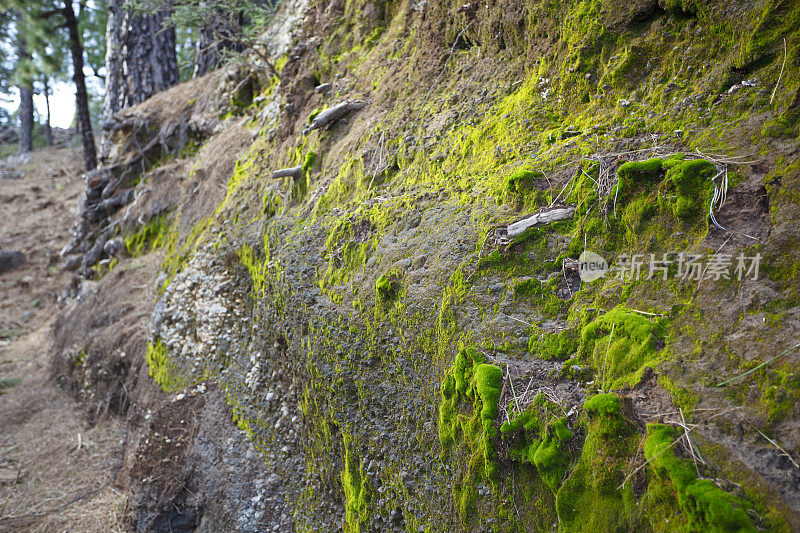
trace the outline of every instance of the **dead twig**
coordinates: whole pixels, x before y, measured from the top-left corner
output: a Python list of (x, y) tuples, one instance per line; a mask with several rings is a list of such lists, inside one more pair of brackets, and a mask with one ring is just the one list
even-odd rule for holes
[(789, 459), (789, 460), (796, 468), (800, 469), (800, 465), (794, 460), (790, 454), (773, 439), (769, 437), (765, 434), (750, 421), (741, 411), (737, 406), (736, 408), (737, 411), (744, 420), (763, 437), (771, 444), (777, 448), (781, 453)]
[(785, 66), (786, 62), (787, 54), (787, 46), (786, 39), (784, 36), (783, 40), (784, 48), (784, 57), (783, 62), (779, 76), (774, 89), (773, 90), (770, 101), (770, 105), (772, 105), (776, 92), (781, 81)]
[(775, 360), (800, 347), (800, 342), (777, 355), (760, 364), (754, 368), (746, 372), (734, 377), (724, 381), (718, 384), (717, 387), (721, 387), (727, 384), (737, 380), (750, 374), (769, 364)]
[(684, 435), (694, 430), (694, 428), (719, 416), (732, 412), (735, 409), (727, 409), (729, 410), (718, 412), (718, 413), (707, 418), (690, 428), (685, 429), (685, 433), (681, 435), (659, 451), (654, 455), (627, 475), (623, 481), (617, 488), (617, 490), (621, 490), (630, 479), (638, 472), (644, 468), (653, 460), (682, 440), (684, 439)]

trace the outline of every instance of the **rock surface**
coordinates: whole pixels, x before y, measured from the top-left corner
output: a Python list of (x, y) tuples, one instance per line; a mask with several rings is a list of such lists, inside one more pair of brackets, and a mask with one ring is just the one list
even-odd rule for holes
[[(658, 530), (663, 528), (796, 530), (800, 508), (800, 384), (796, 373), (800, 307), (797, 290), (798, 230), (796, 76), (781, 83), (774, 101), (757, 88), (775, 85), (781, 69), (778, 29), (795, 42), (799, 31), (751, 2), (503, 2), (452, 7), (448, 2), (284, 4), (263, 39), (287, 60), (278, 79), (253, 56), (251, 68), (232, 68), (172, 89), (135, 108), (111, 133), (106, 167), (88, 177), (75, 242), (64, 254), (82, 257), (80, 272), (97, 283), (78, 285), (56, 328), (55, 369), (62, 383), (95, 409), (128, 417), (124, 478), (130, 487), (133, 520), (139, 529), (167, 527), (261, 531)], [(596, 252), (612, 268), (593, 282), (579, 278), (582, 252)], [(129, 256), (103, 271), (113, 233), (122, 237)], [(489, 238), (498, 227), (516, 238), (499, 246)], [(145, 165), (144, 175), (135, 183), (127, 170)], [(274, 169), (303, 170), (291, 181)], [(74, 367), (82, 346), (88, 365)]]

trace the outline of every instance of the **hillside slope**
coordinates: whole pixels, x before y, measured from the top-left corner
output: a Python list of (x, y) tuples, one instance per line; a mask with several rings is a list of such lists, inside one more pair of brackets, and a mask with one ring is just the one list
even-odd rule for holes
[[(797, 530), (800, 526), (800, 417), (798, 259), (800, 1), (575, 0), (560, 2), (502, 0), (486, 3), (332, 1), (320, 3), (285, 2), (263, 39), (281, 73), (274, 77), (258, 58), (167, 91), (117, 118), (104, 168), (89, 176), (81, 223), (67, 261), (85, 275), (99, 276), (97, 301), (72, 304), (57, 324), (54, 365), (64, 383), (91, 404), (129, 417), (126, 467), (136, 528), (270, 530), (422, 531)], [(604, 277), (590, 281), (579, 258), (586, 250), (600, 255), (612, 267)], [(142, 286), (141, 298), (126, 291)]]

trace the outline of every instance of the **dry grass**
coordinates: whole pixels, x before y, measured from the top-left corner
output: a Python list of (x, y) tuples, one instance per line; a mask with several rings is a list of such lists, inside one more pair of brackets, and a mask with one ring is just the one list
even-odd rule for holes
[(0, 341), (0, 379), (7, 378), (15, 385), (0, 391), (0, 531), (121, 531), (126, 529), (126, 498), (112, 484), (122, 454), (120, 421), (105, 419), (91, 428), (86, 428), (84, 414), (76, 402), (58, 389), (50, 378), (51, 323), (57, 310), (56, 295), (70, 275), (56, 270), (53, 259), (69, 237), (68, 230), (75, 220), (74, 206), (83, 183), (73, 176), (76, 169), (74, 155), (67, 149), (35, 152), (21, 180), (5, 180), (0, 186), (0, 196), (5, 203), (0, 231), (0, 248), (20, 249), (27, 257), (23, 269), (0, 275), (4, 293), (0, 314), (18, 333)]
[(49, 368), (46, 361), (49, 328), (43, 327), (0, 348), (0, 369), (23, 379), (22, 383), (0, 396), (0, 472), (4, 472), (0, 486), (0, 531), (114, 531), (123, 529), (126, 499), (112, 485), (121, 456), (121, 423), (107, 418), (88, 430), (83, 423), (84, 415), (77, 404), (58, 389), (46, 377)]

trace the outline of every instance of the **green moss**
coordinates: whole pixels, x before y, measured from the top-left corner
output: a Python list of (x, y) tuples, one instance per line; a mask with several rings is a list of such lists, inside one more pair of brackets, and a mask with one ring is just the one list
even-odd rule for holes
[(565, 452), (565, 448), (562, 444), (562, 440), (556, 435), (547, 432), (533, 455), (533, 462), (537, 468), (541, 477), (554, 494), (556, 493), (564, 477), (569, 460), (569, 454)]
[(543, 332), (539, 336), (533, 335), (529, 338), (528, 345), (528, 350), (537, 357), (547, 360), (564, 360), (577, 351), (579, 335), (577, 330), (569, 329), (554, 333)]
[(345, 514), (343, 527), (345, 532), (352, 533), (359, 533), (369, 518), (369, 510), (370, 492), (363, 466), (360, 462), (354, 458), (348, 446), (348, 440), (345, 436), (345, 448), (344, 467), (340, 477), (345, 497)]
[(266, 285), (266, 260), (258, 257), (252, 247), (245, 245), (236, 251), (241, 263), (247, 270), (253, 283), (253, 295), (255, 299), (260, 298)]
[(397, 297), (401, 288), (399, 276), (397, 273), (392, 272), (383, 275), (376, 280), (375, 285), (375, 293), (378, 300), (385, 301), (389, 301)]
[(22, 378), (9, 378), (5, 377), (0, 379), (0, 394), (12, 388), (17, 386), (22, 383)]
[(514, 292), (515, 298), (522, 298), (530, 296), (537, 296), (543, 294), (543, 282), (536, 278), (532, 278), (519, 283), (514, 286)]
[(495, 485), (499, 482), (499, 473), (497, 463), (497, 454), (494, 443), (494, 439), (497, 435), (496, 419), (498, 408), (498, 401), (501, 390), (502, 371), (498, 366), (487, 364), (479, 364), (474, 371), (475, 386), (482, 406), (480, 414), (483, 430), (482, 436), (484, 448), (485, 473), (488, 479)]
[[(429, 61), (430, 41), (447, 48), (465, 25), (453, 6), (429, 5), (424, 17), (395, 16), (399, 4), (379, 2), (383, 24), (392, 23), (382, 41), (367, 37), (378, 30), (364, 26), (363, 3), (347, 2), (334, 40), (321, 34), (318, 64), (308, 65), (331, 79), (341, 71), (374, 103), (375, 130), (390, 139), (386, 147), (361, 127), (335, 136), (311, 133), (320, 143), (313, 151), (331, 155), (313, 166), (326, 179), (296, 207), (285, 205), (281, 217), (266, 222), (277, 234), (282, 253), (294, 254), (300, 241), (314, 249), (319, 225), (337, 235), (326, 243), (318, 280), (331, 293), (352, 297), (358, 320), (372, 319), (360, 309), (382, 290), (364, 280), (366, 260), (374, 256), (378, 271), (388, 258), (371, 233), (355, 230), (371, 203), (385, 204), (414, 190), (429, 196), (419, 209), (435, 208), (424, 220), (431, 237), (408, 236), (434, 262), (444, 239), (501, 224), (514, 217), (509, 208), (490, 205), (498, 198), (518, 209), (531, 207), (558, 193), (566, 174), (582, 157), (650, 147), (637, 143), (652, 133), (663, 147), (679, 128), (686, 146), (722, 154), (745, 153), (735, 130), (762, 114), (780, 112), (796, 89), (794, 78), (783, 78), (773, 110), (744, 95), (774, 87), (778, 64), (758, 71), (759, 88), (721, 95), (715, 78), (727, 78), (737, 26), (723, 20), (731, 10), (698, 10), (698, 21), (684, 21), (655, 10), (647, 22), (613, 20), (620, 3), (594, 1), (534, 3), (515, 10), (488, 9), (464, 32), (462, 42), (481, 45), (455, 51), (435, 89), (423, 98), (414, 82), (397, 90), (394, 81)], [(478, 495), (488, 473), (482, 397), (476, 386), (476, 368), (485, 362), (475, 352), (461, 351), (442, 382), (438, 419), (441, 450), (453, 467), (453, 497), (462, 517), (477, 510), (481, 521), (463, 522), (462, 529), (533, 530), (556, 522), (550, 492), (563, 489), (558, 505), (562, 530), (638, 530), (635, 516), (663, 518), (650, 507), (629, 505), (633, 495), (615, 487), (637, 466), (638, 436), (624, 423), (614, 400), (591, 398), (572, 446), (581, 459), (577, 464), (543, 404), (514, 416), (500, 428), (498, 451), (508, 443), (509, 456), (493, 503)], [(562, 240), (574, 258), (585, 246), (633, 254), (649, 242), (672, 244), (677, 222), (692, 221), (708, 204), (702, 179), (689, 179), (660, 160), (632, 163), (621, 169), (617, 211), (606, 210), (597, 190), (598, 164), (581, 164), (571, 199), (577, 206), (578, 220), (569, 222), (569, 232), (533, 229), (509, 250), (481, 259), (482, 267), (509, 285), (529, 316), (573, 314), (576, 302), (607, 310), (630, 298), (627, 308), (652, 302), (653, 291), (631, 284), (621, 289), (611, 279), (585, 285), (572, 301), (560, 302), (536, 280), (513, 286), (514, 280), (553, 272), (552, 255), (562, 255)], [(436, 401), (429, 375), (439, 373), (458, 342), (476, 334), (474, 318), (485, 319), (487, 297), (470, 292), (459, 269), (449, 284), (439, 262), (430, 270), (442, 292), (440, 305), (410, 299), (407, 316), (385, 312), (367, 325), (370, 353), (376, 352), (374, 339), (390, 327), (399, 341), (384, 350), (403, 357), (402, 377), (427, 407)], [(666, 356), (660, 352), (661, 332), (651, 344), (624, 325), (606, 322), (581, 341), (580, 356), (606, 378), (603, 388), (632, 383), (642, 369)], [(353, 422), (353, 411), (372, 409), (365, 399), (342, 398), (320, 377), (310, 377), (318, 382), (313, 402), (320, 401), (308, 448), (314, 451), (307, 477), (335, 487), (339, 471), (328, 474), (319, 465), (334, 464), (336, 424)], [(263, 142), (251, 173), (244, 158), (231, 179), (230, 210), (245, 206), (248, 194), (261, 194), (266, 161), (291, 161), (309, 171), (307, 145), (292, 154)], [(319, 344), (317, 358), (334, 364), (337, 375), (364, 381), (359, 365), (350, 361), (351, 338), (362, 325), (356, 322), (325, 327), (302, 338)], [(391, 502), (430, 520), (431, 531), (459, 529), (437, 496), (415, 505), (438, 488), (417, 497), (399, 496)], [(571, 332), (539, 336), (529, 347), (540, 357), (560, 359), (572, 356), (585, 320), (570, 321)], [(469, 94), (467, 67), (500, 60), (509, 62), (468, 104), (453, 106), (448, 99), (455, 93)], [(397, 173), (374, 181), (362, 155), (378, 150), (397, 155)], [(761, 389), (763, 408), (783, 414), (787, 400), (775, 390)], [(241, 260), (259, 286), (261, 256), (256, 251)], [(382, 364), (367, 377), (387, 381), (396, 392), (394, 369)], [(796, 194), (781, 171), (771, 186), (782, 195)], [(280, 207), (274, 194), (264, 195), (263, 213), (271, 217)], [(444, 114), (465, 105), (471, 110), (449, 127)], [(269, 316), (286, 310), (268, 298), (258, 304)], [(360, 476), (360, 462), (346, 456), (350, 480)], [(777, 33), (760, 51), (774, 54)], [(381, 76), (389, 50), (390, 62), (388, 84)], [(433, 35), (414, 21), (421, 18), (437, 30)], [(310, 375), (319, 371), (310, 355), (305, 362)], [(538, 179), (538, 169), (555, 179), (552, 185)], [(626, 109), (615, 104), (621, 96), (635, 103)], [(370, 425), (358, 428), (367, 447)], [(784, 1), (764, 10), (786, 11)], [(678, 87), (670, 94), (663, 87), (673, 80)], [(424, 407), (409, 414), (424, 421)], [(357, 488), (345, 500), (358, 503)], [(795, 57), (791, 37), (788, 67)], [(561, 484), (565, 472), (572, 473), (564, 488)], [(414, 455), (401, 448), (402, 461)], [(312, 218), (300, 215), (313, 208)]]
[(314, 109), (310, 114), (308, 118), (308, 122), (309, 124), (326, 108), (321, 106)]
[(169, 392), (182, 388), (184, 385), (183, 380), (178, 377), (175, 369), (170, 362), (167, 349), (160, 340), (156, 340), (147, 344), (146, 359), (149, 369), (149, 374), (163, 390)]
[(705, 159), (696, 159), (685, 161), (675, 161), (674, 164), (668, 166), (666, 177), (670, 180), (676, 191), (677, 197), (672, 207), (675, 216), (682, 219), (692, 219), (696, 218), (707, 209), (713, 189), (712, 179), (716, 172), (714, 165)]
[(476, 499), (475, 484), (482, 480), (489, 481), (496, 489), (500, 480), (495, 442), (498, 435), (496, 418), (498, 410), (498, 401), (501, 390), (502, 371), (499, 367), (485, 363), (482, 355), (474, 349), (466, 348), (458, 353), (451, 369), (442, 381), (438, 423), (439, 438), (443, 461), (456, 460), (466, 462), (466, 473), (454, 481), (453, 490), (454, 499), (462, 517), (466, 519), (474, 512)]
[(136, 257), (157, 249), (165, 244), (165, 239), (169, 231), (171, 222), (168, 215), (164, 214), (153, 218), (135, 232), (125, 237), (124, 240), (128, 255)]
[(657, 213), (657, 207), (650, 198), (643, 197), (639, 197), (629, 203), (626, 207), (621, 218), (621, 222), (625, 230), (625, 242), (628, 244), (635, 244), (643, 230), (645, 224)]
[(82, 349), (76, 355), (74, 359), (74, 364), (75, 368), (82, 368), (84, 365), (86, 359), (87, 353), (86, 349)]
[(306, 153), (304, 158), (302, 168), (303, 174), (307, 174), (313, 166), (316, 160), (316, 152), (310, 151)]
[(102, 278), (106, 274), (110, 272), (117, 266), (119, 262), (117, 258), (113, 256), (108, 263), (104, 264), (99, 263), (91, 267), (96, 274), (98, 278)]
[(663, 8), (673, 14), (678, 15), (691, 15), (696, 14), (698, 7), (698, 0), (660, 0), (660, 3)]
[(664, 321), (658, 318), (652, 319), (620, 306), (612, 310), (585, 326), (581, 333), (581, 343), (578, 356), (591, 361), (604, 391), (635, 384), (646, 366), (654, 367), (659, 361), (665, 333)]
[(539, 190), (536, 186), (537, 180), (544, 179), (544, 175), (536, 171), (523, 168), (512, 173), (506, 177), (504, 184), (504, 193), (503, 197), (498, 198), (498, 201), (509, 201), (513, 203), (517, 209), (532, 209), (539, 205), (547, 202), (547, 196), (546, 191)]
[(605, 394), (598, 394), (586, 400), (584, 404), (584, 409), (589, 412), (604, 416), (610, 418), (620, 415), (619, 399), (613, 394), (603, 393)]
[(674, 380), (662, 374), (658, 376), (658, 383), (669, 392), (675, 405), (688, 413), (694, 409), (699, 401), (699, 398), (697, 394), (692, 392), (691, 389), (681, 386)]
[(559, 531), (583, 531), (587, 532), (604, 531), (637, 530), (638, 521), (633, 512), (634, 501), (629, 483), (622, 486), (625, 477), (626, 463), (634, 451), (638, 440), (633, 426), (621, 417), (618, 399), (612, 394), (601, 394), (588, 399), (584, 405), (587, 415), (585, 422), (587, 437), (577, 464), (556, 494), (556, 506), (560, 522)]
[(716, 532), (739, 531), (756, 531), (746, 510), (752, 508), (749, 503), (720, 489), (709, 479), (698, 479), (694, 469), (690, 463), (676, 457), (672, 443), (678, 437), (674, 427), (661, 424), (648, 424), (644, 448), (645, 456), (649, 463), (649, 468), (654, 477), (648, 491), (657, 490), (660, 483), (671, 488), (678, 505), (682, 512), (677, 523), (671, 523), (671, 530), (676, 531), (712, 531)]
[(618, 200), (622, 201), (627, 198), (631, 198), (635, 196), (638, 191), (645, 190), (657, 184), (661, 181), (663, 160), (660, 157), (642, 161), (627, 162), (620, 166), (617, 172), (618, 180)]
[(384, 33), (386, 29), (382, 26), (378, 26), (364, 39), (363, 46), (366, 48), (371, 47), (380, 37)]
[(164, 259), (160, 268), (168, 275), (163, 284), (158, 288), (159, 292), (163, 292), (167, 285), (174, 279), (175, 275), (184, 268), (194, 250), (196, 244), (200, 241), (206, 230), (210, 225), (213, 219), (209, 216), (197, 222), (192, 228), (188, 235), (184, 238), (182, 243), (176, 224), (172, 224), (163, 239), (164, 245)]

